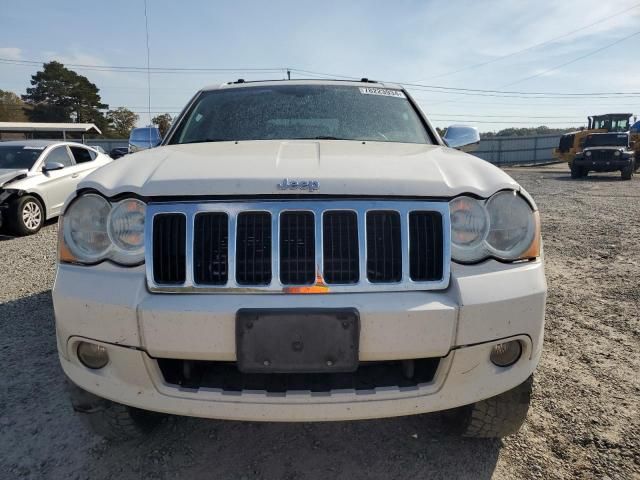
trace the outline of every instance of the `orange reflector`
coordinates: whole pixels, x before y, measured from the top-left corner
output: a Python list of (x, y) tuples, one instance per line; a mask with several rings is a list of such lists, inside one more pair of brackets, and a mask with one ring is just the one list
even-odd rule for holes
[(297, 294), (320, 294), (329, 292), (329, 286), (325, 284), (324, 280), (320, 274), (317, 274), (316, 278), (316, 282), (314, 285), (304, 286), (300, 286), (284, 287), (283, 291), (286, 293)]

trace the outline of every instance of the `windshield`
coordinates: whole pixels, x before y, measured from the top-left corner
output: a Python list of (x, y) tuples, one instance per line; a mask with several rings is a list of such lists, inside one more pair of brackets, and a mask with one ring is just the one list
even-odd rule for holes
[(625, 116), (623, 117), (612, 117), (594, 118), (594, 129), (605, 129), (609, 131), (616, 132), (620, 132), (629, 130), (629, 118)]
[(0, 145), (0, 169), (31, 169), (41, 154), (44, 148), (40, 148), (24, 146), (4, 146)]
[(322, 85), (278, 85), (236, 88), (204, 92), (197, 100), (178, 127), (170, 142), (179, 144), (215, 141), (291, 139), (317, 139), (417, 143), (422, 144), (431, 143), (427, 132), (417, 113), (402, 91), (369, 87)]
[(587, 136), (585, 143), (585, 147), (602, 146), (628, 146), (628, 135), (624, 134), (595, 134)]
[(139, 142), (150, 142), (148, 141), (154, 142), (160, 139), (158, 130), (154, 128), (136, 128), (131, 133), (131, 140)]

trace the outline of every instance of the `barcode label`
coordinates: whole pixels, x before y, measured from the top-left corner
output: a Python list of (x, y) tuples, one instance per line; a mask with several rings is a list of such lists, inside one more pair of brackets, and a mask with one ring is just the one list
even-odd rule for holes
[(362, 94), (387, 96), (401, 98), (406, 98), (403, 92), (398, 90), (386, 89), (381, 88), (365, 87), (360, 87), (359, 89)]

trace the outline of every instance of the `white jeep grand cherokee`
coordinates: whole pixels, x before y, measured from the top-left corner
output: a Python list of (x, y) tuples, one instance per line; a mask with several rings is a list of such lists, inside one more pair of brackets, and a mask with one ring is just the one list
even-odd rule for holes
[(519, 429), (528, 411), (533, 372), (541, 356), (546, 292), (538, 211), (531, 197), (508, 175), (485, 161), (453, 149), (479, 141), (476, 129), (456, 127), (444, 143), (408, 94), (397, 85), (363, 82), (326, 81), (235, 82), (200, 91), (187, 106), (159, 148), (124, 157), (87, 177), (67, 202), (60, 223), (59, 264), (53, 293), (59, 354), (75, 408), (98, 433), (116, 440), (141, 434), (159, 422), (159, 413), (251, 421), (319, 421), (375, 418), (451, 410), (455, 427), (466, 436), (505, 436)]

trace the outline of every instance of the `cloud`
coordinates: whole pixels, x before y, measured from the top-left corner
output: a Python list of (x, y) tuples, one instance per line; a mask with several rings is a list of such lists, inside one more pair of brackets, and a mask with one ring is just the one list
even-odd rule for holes
[[(434, 83), (473, 83), (477, 88), (497, 86), (506, 82), (500, 76), (512, 76), (509, 68), (518, 70), (519, 76), (523, 76), (538, 68), (542, 70), (628, 34), (637, 26), (640, 19), (640, 7), (616, 16), (611, 17), (634, 6), (634, 1), (604, 2), (597, 0), (583, 0), (579, 2), (523, 1), (496, 0), (487, 8), (486, 2), (458, 3), (436, 0), (428, 6), (418, 11), (412, 20), (413, 28), (407, 30), (407, 34), (417, 47), (416, 58), (420, 58), (415, 69), (424, 72), (411, 79), (427, 79), (471, 65), (494, 60), (558, 37), (563, 37), (544, 45), (492, 63), (484, 67), (467, 70), (463, 73), (445, 76)], [(565, 37), (568, 32), (587, 26), (591, 26)], [(416, 28), (415, 24), (421, 24), (421, 29)]]
[(0, 58), (4, 58), (12, 60), (22, 60), (22, 49), (15, 47), (0, 47)]

